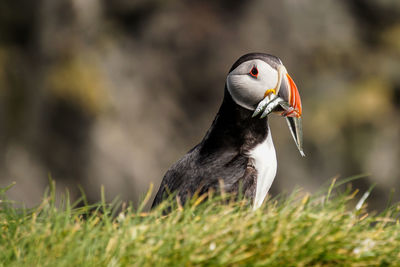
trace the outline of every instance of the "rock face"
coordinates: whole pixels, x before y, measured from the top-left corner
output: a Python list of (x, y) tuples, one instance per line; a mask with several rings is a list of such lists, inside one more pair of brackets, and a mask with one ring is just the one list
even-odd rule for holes
[[(73, 197), (80, 196), (76, 184), (82, 185), (91, 201), (98, 200), (101, 184), (105, 185), (108, 198), (120, 195), (123, 199), (137, 201), (152, 182), (157, 187), (166, 169), (176, 160), (199, 141), (208, 129), (222, 99), (225, 76), (233, 60), (245, 52), (260, 51), (275, 54), (281, 58), (296, 81), (303, 99), (306, 159), (300, 159), (282, 119), (276, 118), (271, 126), (278, 155), (278, 175), (273, 187), (273, 191), (291, 190), (296, 184), (311, 190), (321, 187), (324, 181), (338, 174), (343, 177), (366, 172), (372, 175), (356, 185), (364, 190), (372, 182), (378, 182), (377, 196), (384, 196), (391, 187), (399, 186), (400, 128), (400, 81), (398, 77), (400, 66), (400, 4), (395, 0), (378, 2), (357, 0), (345, 1), (233, 1), (190, 3), (181, 0), (168, 3), (150, 0), (142, 1), (47, 0), (37, 1), (19, 0), (1, 2), (0, 11), (0, 187), (16, 181), (17, 185), (8, 192), (11, 198), (24, 201), (30, 206), (40, 201), (49, 173), (57, 182), (59, 191), (68, 187)], [(291, 162), (290, 168), (282, 168), (284, 162)]]

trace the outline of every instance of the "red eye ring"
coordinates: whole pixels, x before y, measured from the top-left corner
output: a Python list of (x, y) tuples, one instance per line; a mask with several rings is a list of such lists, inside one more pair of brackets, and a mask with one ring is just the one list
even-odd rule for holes
[(251, 76), (257, 78), (258, 74), (258, 70), (257, 67), (253, 66), (253, 67), (249, 73)]

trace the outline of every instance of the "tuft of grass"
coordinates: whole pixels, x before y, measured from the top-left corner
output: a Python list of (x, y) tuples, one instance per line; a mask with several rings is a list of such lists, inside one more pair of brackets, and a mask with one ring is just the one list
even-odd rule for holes
[[(71, 204), (67, 195), (56, 204), (53, 183), (50, 191), (39, 206), (33, 209), (15, 208), (13, 203), (3, 197), (0, 206), (0, 266), (163, 266), (222, 265), (237, 266), (241, 265), (256, 266), (343, 266), (400, 265), (400, 244), (399, 205), (393, 205), (380, 214), (368, 214), (363, 203), (355, 209), (354, 200), (361, 198), (354, 192), (347, 191), (341, 193), (332, 185), (326, 194), (308, 195), (298, 190), (287, 196), (270, 199), (259, 209), (254, 212), (245, 200), (236, 200), (231, 196), (214, 194), (203, 200), (201, 196), (182, 207), (172, 198), (150, 212), (142, 212), (143, 205), (136, 209), (131, 205), (108, 203), (104, 200), (95, 205), (88, 205), (83, 197), (79, 202)], [(0, 192), (4, 195), (6, 188)]]

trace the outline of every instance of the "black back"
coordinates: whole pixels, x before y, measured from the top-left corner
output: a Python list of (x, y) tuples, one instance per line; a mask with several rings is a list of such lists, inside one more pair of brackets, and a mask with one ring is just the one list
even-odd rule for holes
[[(168, 192), (176, 192), (182, 203), (196, 192), (202, 194), (211, 189), (218, 191), (221, 179), (225, 192), (238, 192), (240, 186), (245, 195), (250, 198), (255, 197), (256, 180), (257, 174), (255, 169), (249, 161), (248, 152), (258, 144), (262, 142), (266, 139), (268, 132), (268, 127), (267, 118), (263, 119), (251, 117), (253, 112), (242, 107), (236, 104), (229, 93), (225, 84), (225, 90), (223, 102), (210, 128), (201, 142), (192, 149), (169, 169), (163, 178), (161, 185), (153, 203), (152, 208), (159, 204), (162, 200), (168, 196)], [(231, 71), (245, 61), (257, 58), (265, 61), (275, 68), (281, 61), (277, 58), (268, 54), (256, 53), (251, 53), (241, 57), (235, 62), (230, 71)]]

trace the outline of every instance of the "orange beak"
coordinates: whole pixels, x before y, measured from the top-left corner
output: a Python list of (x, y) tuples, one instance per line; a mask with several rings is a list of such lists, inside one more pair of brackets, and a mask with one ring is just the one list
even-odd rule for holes
[(300, 97), (299, 92), (296, 85), (290, 75), (286, 73), (287, 81), (283, 82), (283, 80), (278, 95), (287, 103), (281, 105), (285, 110), (280, 114), (285, 117), (291, 133), (294, 140), (298, 148), (301, 155), (304, 156), (303, 147), (303, 141), (302, 120), (301, 115), (302, 117), (302, 106)]
[(301, 155), (304, 156), (303, 147), (302, 114), (302, 106), (300, 97), (299, 92), (296, 85), (290, 76), (284, 69), (284, 74), (286, 74), (286, 80), (283, 75), (280, 81), (277, 86), (278, 88), (279, 86), (277, 95), (275, 94), (275, 90), (268, 89), (265, 93), (264, 99), (259, 103), (252, 116), (252, 117), (256, 117), (257, 115), (261, 114), (260, 118), (264, 118), (273, 111), (280, 112), (281, 116), (285, 117), (292, 136)]
[(289, 92), (288, 102), (293, 109), (293, 110), (286, 113), (287, 114), (281, 114), (288, 117), (297, 117), (297, 118), (301, 117), (302, 113), (302, 107), (299, 92), (296, 85), (293, 80), (290, 76), (289, 74), (286, 74), (289, 83), (288, 94)]

